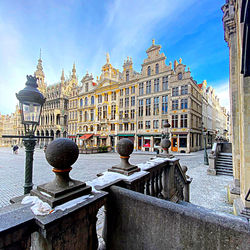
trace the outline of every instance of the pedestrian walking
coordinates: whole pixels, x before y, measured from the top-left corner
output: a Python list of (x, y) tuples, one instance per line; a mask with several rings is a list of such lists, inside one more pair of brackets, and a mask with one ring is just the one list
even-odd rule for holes
[(16, 145), (14, 146), (13, 147), (13, 154), (18, 154), (18, 149), (20, 148)]

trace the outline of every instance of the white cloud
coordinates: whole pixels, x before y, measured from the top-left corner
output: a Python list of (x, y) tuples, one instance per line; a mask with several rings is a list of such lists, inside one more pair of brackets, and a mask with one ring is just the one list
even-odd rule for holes
[(230, 107), (229, 90), (229, 82), (227, 81), (222, 83), (217, 84), (214, 88), (215, 89), (215, 93), (218, 97), (220, 101), (220, 105), (226, 108), (228, 112), (229, 110), (230, 112)]

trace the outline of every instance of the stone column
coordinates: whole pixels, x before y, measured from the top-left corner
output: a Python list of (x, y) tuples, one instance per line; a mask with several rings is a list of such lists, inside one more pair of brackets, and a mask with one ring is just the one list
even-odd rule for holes
[(239, 115), (238, 117), (239, 109), (239, 105), (238, 101), (239, 99), (239, 95), (238, 88), (239, 80), (237, 76), (237, 72), (239, 72), (239, 63), (237, 53), (237, 39), (234, 6), (228, 3), (222, 7), (224, 14), (223, 18), (225, 35), (225, 40), (228, 44), (229, 50), (230, 82), (229, 86), (230, 96), (230, 108), (231, 118), (232, 140), (232, 146), (233, 168), (234, 182), (229, 186), (229, 190), (228, 195), (229, 202), (233, 202), (233, 200), (239, 196), (240, 192), (240, 163), (239, 140)]

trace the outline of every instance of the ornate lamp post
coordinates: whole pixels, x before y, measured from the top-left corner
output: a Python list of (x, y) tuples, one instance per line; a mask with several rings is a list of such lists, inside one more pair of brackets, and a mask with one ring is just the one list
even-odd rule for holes
[(163, 157), (172, 158), (173, 156), (174, 155), (170, 155), (169, 152), (169, 148), (171, 145), (171, 141), (169, 139), (169, 131), (170, 125), (168, 121), (169, 120), (165, 121), (163, 126), (165, 131), (165, 133), (163, 130), (162, 135), (162, 139), (160, 144), (163, 150), (163, 154), (159, 157)]
[(207, 148), (206, 139), (207, 130), (204, 126), (202, 121), (201, 127), (202, 125), (202, 131), (204, 139), (204, 165), (209, 165), (208, 160)]
[(17, 94), (15, 95), (19, 101), (21, 113), (21, 121), (24, 126), (25, 134), (25, 138), (23, 138), (23, 142), (25, 147), (26, 152), (25, 175), (24, 194), (29, 193), (33, 186), (32, 180), (33, 160), (34, 149), (36, 144), (36, 139), (34, 135), (36, 128), (39, 124), (40, 117), (43, 104), (44, 104), (45, 100), (44, 96), (39, 92), (36, 77), (30, 76), (27, 75), (26, 87)]

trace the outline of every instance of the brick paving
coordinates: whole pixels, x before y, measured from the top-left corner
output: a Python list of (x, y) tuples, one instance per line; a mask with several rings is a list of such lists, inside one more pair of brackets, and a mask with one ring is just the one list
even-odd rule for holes
[[(227, 203), (226, 198), (226, 186), (232, 181), (232, 177), (228, 176), (210, 176), (206, 173), (208, 166), (203, 165), (203, 151), (200, 151), (189, 154), (178, 154), (177, 156), (180, 160), (181, 165), (186, 165), (188, 168), (188, 175), (193, 178), (191, 186), (191, 202), (197, 205), (223, 212), (229, 213), (233, 212), (232, 206)], [(21, 195), (23, 194), (24, 170), (25, 153), (22, 147), (17, 155), (13, 155), (11, 148), (0, 148), (0, 207), (8, 205), (10, 198)], [(72, 178), (85, 181), (95, 178), (97, 173), (101, 173), (119, 162), (119, 155), (115, 153), (104, 153), (102, 154), (85, 154), (79, 155), (77, 162), (73, 165), (73, 169), (70, 174)], [(48, 182), (54, 179), (54, 175), (51, 170), (51, 166), (46, 161), (44, 153), (42, 149), (36, 149), (34, 157), (33, 180), (34, 186)], [(152, 156), (152, 154), (146, 153), (134, 152), (130, 158), (131, 163), (136, 164), (149, 160)]]
[[(233, 209), (231, 205), (227, 203), (226, 196), (226, 186), (232, 181), (232, 177), (226, 176), (210, 176), (206, 174), (208, 166), (203, 165), (203, 151), (201, 151), (188, 154), (179, 154), (175, 156), (180, 159), (181, 165), (185, 165), (189, 168), (187, 174), (193, 179), (190, 190), (190, 201), (194, 204), (215, 210), (220, 212), (233, 213)], [(8, 205), (11, 198), (23, 194), (24, 175), (25, 153), (23, 148), (19, 149), (19, 153), (17, 155), (13, 154), (11, 148), (0, 148), (0, 207)], [(81, 154), (74, 165), (70, 174), (71, 178), (86, 181), (96, 178), (96, 174), (103, 172), (119, 162), (119, 155), (116, 153), (105, 153), (101, 154)], [(34, 188), (36, 186), (53, 180), (54, 176), (53, 172), (51, 171), (52, 167), (47, 162), (43, 150), (36, 148), (34, 156), (33, 178)], [(131, 155), (130, 162), (134, 164), (145, 162), (154, 156), (156, 154), (143, 152), (135, 152)], [(102, 232), (104, 218), (103, 207), (98, 211), (97, 232), (100, 247), (103, 243)]]

